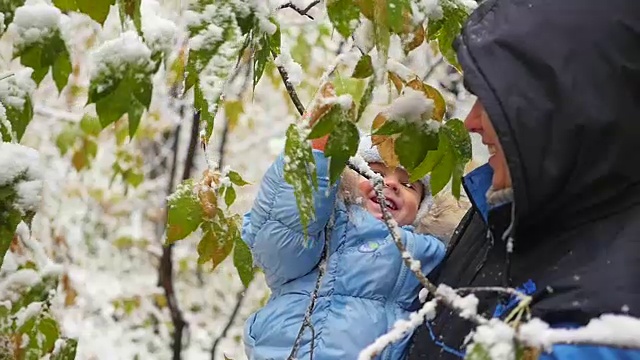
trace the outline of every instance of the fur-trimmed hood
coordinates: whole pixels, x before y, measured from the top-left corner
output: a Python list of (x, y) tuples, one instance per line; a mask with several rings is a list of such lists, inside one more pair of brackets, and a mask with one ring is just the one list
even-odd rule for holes
[[(418, 217), (414, 223), (416, 229), (416, 233), (433, 235), (447, 244), (458, 224), (466, 212), (470, 207), (470, 202), (466, 197), (462, 197), (457, 201), (446, 189), (441, 192), (432, 198), (432, 202), (426, 211), (419, 211)], [(346, 204), (362, 204), (362, 198), (358, 189), (359, 175), (354, 171), (350, 169), (346, 169), (342, 176), (338, 196)]]

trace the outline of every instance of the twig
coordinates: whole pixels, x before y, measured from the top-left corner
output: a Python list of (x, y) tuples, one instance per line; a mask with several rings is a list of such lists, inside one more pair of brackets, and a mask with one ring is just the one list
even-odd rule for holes
[[(172, 346), (173, 352), (173, 360), (181, 360), (182, 340), (184, 328), (187, 324), (183, 316), (175, 295), (173, 271), (173, 261), (172, 257), (173, 249), (173, 244), (163, 247), (159, 270), (159, 283), (164, 290), (174, 327), (173, 340)], [(182, 180), (190, 178), (193, 167), (198, 138), (199, 120), (200, 120), (199, 113), (195, 112), (193, 117), (190, 140), (183, 171)], [(168, 188), (168, 194), (173, 193), (177, 166), (177, 147), (180, 131), (180, 126), (178, 126), (174, 141), (174, 152), (172, 162), (172, 166)]]
[(243, 303), (244, 298), (244, 294), (246, 290), (244, 287), (242, 290), (237, 293), (236, 298), (236, 303), (231, 315), (228, 320), (222, 332), (219, 337), (217, 337), (213, 344), (211, 351), (211, 360), (215, 360), (215, 358), (217, 347), (220, 341), (226, 337), (228, 331), (232, 326)]
[(468, 293), (485, 292), (492, 292), (505, 294), (515, 296), (521, 300), (524, 300), (530, 297), (514, 288), (502, 287), (463, 287), (461, 288), (456, 288), (455, 291), (458, 292)]
[(289, 356), (288, 356), (287, 360), (295, 360), (305, 328), (309, 327), (311, 332), (310, 351), (309, 359), (313, 360), (313, 356), (315, 337), (316, 333), (312, 323), (311, 318), (317, 299), (319, 290), (325, 271), (329, 250), (329, 244), (334, 223), (333, 215), (329, 220), (329, 221), (325, 230), (325, 239), (324, 250), (318, 266), (318, 277), (315, 284), (314, 290), (312, 294), (310, 304), (305, 312), (305, 316), (303, 322), (295, 340), (294, 345)]
[(295, 11), (302, 16), (305, 16), (312, 20), (314, 20), (314, 18), (310, 15), (308, 13), (311, 9), (320, 3), (320, 0), (316, 0), (312, 2), (306, 7), (307, 8), (302, 9), (298, 7), (294, 4), (290, 2), (279, 6), (277, 9), (278, 10), (289, 8)]
[(429, 77), (433, 74), (437, 67), (441, 65), (444, 61), (444, 57), (442, 55), (435, 63), (431, 64), (429, 69), (422, 79), (423, 82), (428, 80)]
[[(289, 76), (285, 68), (281, 66), (276, 66), (282, 79), (286, 89), (294, 105), (301, 116), (305, 113), (305, 109), (300, 100), (295, 89), (289, 80)], [(274, 51), (271, 52), (275, 59), (276, 55)]]

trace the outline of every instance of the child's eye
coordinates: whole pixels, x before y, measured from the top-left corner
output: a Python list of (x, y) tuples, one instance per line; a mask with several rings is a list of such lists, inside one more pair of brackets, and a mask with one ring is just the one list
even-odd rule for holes
[(411, 183), (402, 183), (402, 185), (410, 189), (415, 189), (415, 186)]

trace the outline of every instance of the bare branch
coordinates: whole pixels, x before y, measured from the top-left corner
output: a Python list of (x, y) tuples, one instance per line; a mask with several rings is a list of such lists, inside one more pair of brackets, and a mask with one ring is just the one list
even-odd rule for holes
[(243, 303), (244, 298), (244, 294), (246, 290), (244, 287), (242, 290), (237, 293), (236, 298), (236, 303), (231, 315), (228, 320), (228, 321), (219, 337), (217, 337), (213, 344), (211, 352), (211, 360), (215, 360), (216, 351), (218, 346), (219, 342), (226, 337), (228, 331), (233, 324), (236, 318)]
[(289, 8), (295, 11), (302, 16), (305, 16), (312, 20), (314, 20), (314, 18), (310, 15), (308, 13), (311, 9), (320, 3), (320, 0), (316, 0), (312, 2), (306, 7), (307, 8), (302, 9), (290, 2), (284, 4), (279, 6), (277, 9), (278, 10)]

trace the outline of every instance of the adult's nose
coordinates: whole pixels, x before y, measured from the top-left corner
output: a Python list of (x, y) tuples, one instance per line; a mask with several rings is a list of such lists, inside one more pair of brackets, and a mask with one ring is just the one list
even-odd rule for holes
[(481, 133), (482, 129), (481, 117), (483, 108), (479, 100), (476, 100), (470, 111), (465, 119), (464, 124), (466, 128), (469, 132)]

